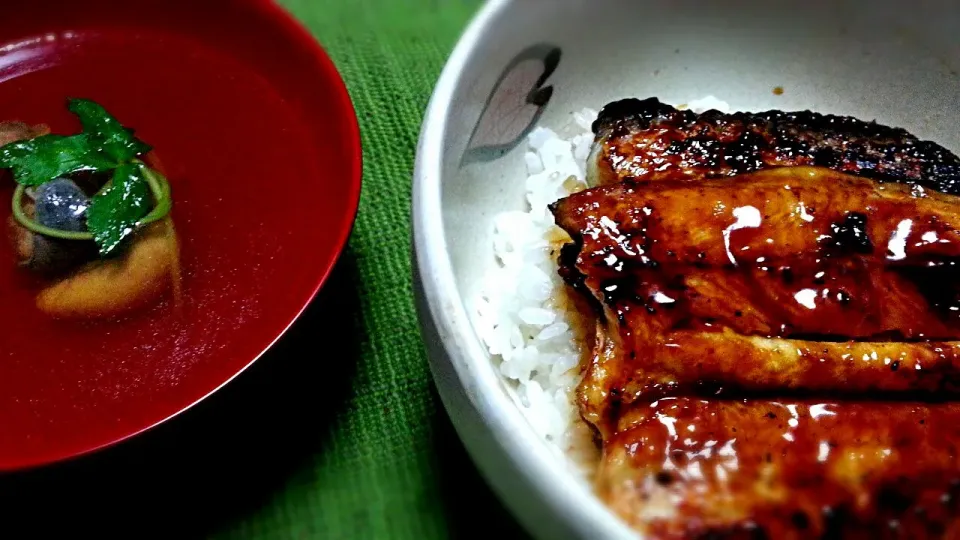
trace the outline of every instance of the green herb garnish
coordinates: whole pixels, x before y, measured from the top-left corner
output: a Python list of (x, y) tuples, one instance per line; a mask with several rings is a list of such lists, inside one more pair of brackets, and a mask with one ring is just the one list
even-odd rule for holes
[(151, 147), (134, 136), (133, 131), (123, 126), (101, 106), (93, 101), (81, 99), (74, 99), (69, 102), (69, 110), (79, 117), (84, 132), (93, 136), (97, 140), (102, 151), (115, 160), (122, 162), (128, 161), (150, 151)]
[(112, 252), (122, 241), (133, 232), (137, 223), (150, 211), (150, 188), (143, 176), (143, 165), (138, 163), (125, 163), (116, 168), (109, 184), (91, 201), (91, 205), (87, 212), (87, 224), (102, 252)]
[[(114, 254), (137, 228), (165, 217), (171, 206), (169, 187), (162, 175), (148, 167), (138, 158), (152, 149), (149, 145), (136, 138), (132, 130), (123, 126), (100, 105), (90, 100), (70, 99), (67, 106), (80, 120), (84, 133), (69, 136), (45, 135), (29, 140), (14, 142), (0, 147), (0, 168), (10, 169), (19, 185), (14, 195), (14, 217), (26, 228), (36, 233), (68, 240), (93, 240), (98, 246), (102, 257)], [(36, 186), (76, 172), (111, 173), (111, 177), (93, 197), (87, 212), (87, 232), (58, 231), (34, 222), (22, 210), (22, 199), (26, 187)]]
[(118, 167), (117, 162), (103, 154), (98, 147), (97, 142), (92, 140), (87, 134), (64, 136), (51, 134), (24, 141), (13, 142), (0, 148), (0, 168), (12, 169), (16, 182), (26, 186), (37, 186), (64, 175), (81, 171), (103, 172)]

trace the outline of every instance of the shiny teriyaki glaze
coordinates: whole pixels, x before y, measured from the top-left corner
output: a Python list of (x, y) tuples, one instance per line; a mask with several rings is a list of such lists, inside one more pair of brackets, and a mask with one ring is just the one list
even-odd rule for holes
[(601, 496), (630, 523), (658, 538), (940, 538), (960, 534), (954, 499), (960, 494), (959, 405), (953, 401), (960, 392), (960, 302), (956, 263), (960, 254), (960, 160), (945, 149), (900, 130), (845, 117), (780, 112), (694, 115), (651, 100), (624, 100), (607, 106), (594, 125), (597, 138), (590, 165), (596, 186), (551, 205), (557, 223), (572, 237), (559, 256), (561, 276), (591, 304), (598, 315), (597, 333), (578, 393), (582, 416), (596, 428), (605, 450), (597, 484)]

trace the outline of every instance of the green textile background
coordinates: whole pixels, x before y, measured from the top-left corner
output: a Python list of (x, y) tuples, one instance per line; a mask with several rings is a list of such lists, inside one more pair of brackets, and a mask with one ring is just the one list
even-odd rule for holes
[(341, 71), (355, 105), (363, 137), (364, 169), (362, 196), (354, 233), (335, 273), (307, 313), (271, 351), (228, 386), (178, 418), (114, 448), (72, 462), (2, 478), (0, 485), (0, 514), (4, 538), (79, 537), (88, 532), (95, 538), (380, 539), (410, 540), (479, 537), (524, 538), (520, 528), (492, 494), (468, 458), (438, 400), (429, 373), (414, 310), (410, 262), (411, 179), (416, 143), (423, 112), (449, 50), (480, 2), (474, 0), (281, 0), (319, 39)]
[(479, 1), (449, 0), (285, 0), (281, 2), (315, 34), (341, 71), (357, 110), (363, 140), (364, 162), (363, 193), (348, 256), (359, 305), (357, 319), (359, 346), (356, 369), (352, 376), (352, 391), (326, 429), (328, 439), (264, 504), (221, 531), (223, 537), (250, 538), (394, 538), (403, 539), (458, 538), (478, 533), (495, 537), (516, 537), (521, 533), (479, 477), (458, 441), (433, 389), (420, 338), (413, 305), (410, 265), (410, 236), (411, 180), (416, 142), (424, 110), (446, 57)]
[(293, 537), (423, 539), (430, 538), (461, 538), (468, 534), (498, 537), (519, 537), (519, 529), (483, 483), (459, 444), (432, 386), (414, 312), (410, 273), (410, 195), (415, 146), (424, 110), (446, 57), (479, 1), (449, 0), (285, 0), (281, 2), (315, 34), (341, 71), (357, 110), (363, 139), (364, 163), (363, 192), (357, 221), (350, 245), (360, 310), (357, 319), (360, 337), (358, 363), (352, 382), (353, 391), (327, 429), (329, 440), (261, 507), (238, 520), (223, 536), (248, 538)]

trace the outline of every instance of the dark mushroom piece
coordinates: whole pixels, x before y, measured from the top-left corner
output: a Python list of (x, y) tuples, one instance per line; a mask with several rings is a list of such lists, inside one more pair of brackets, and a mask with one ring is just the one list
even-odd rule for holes
[[(88, 241), (66, 240), (34, 233), (14, 222), (15, 244), (17, 248), (21, 266), (39, 274), (50, 276), (59, 275), (84, 263), (95, 259), (97, 255), (95, 243)], [(31, 200), (25, 210), (37, 223), (54, 229), (71, 232), (82, 232), (86, 230), (86, 212), (91, 200), (86, 194), (73, 180), (60, 178), (41, 185), (33, 190)]]

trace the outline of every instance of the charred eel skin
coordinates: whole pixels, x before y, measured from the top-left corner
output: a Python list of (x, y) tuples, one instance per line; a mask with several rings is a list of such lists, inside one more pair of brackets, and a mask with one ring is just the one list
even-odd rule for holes
[(610, 103), (603, 108), (592, 126), (596, 139), (591, 158), (593, 185), (629, 181), (727, 177), (774, 167), (818, 166), (883, 182), (899, 182), (954, 195), (960, 195), (960, 157), (934, 142), (921, 140), (905, 130), (846, 116), (827, 115), (809, 111), (787, 112), (776, 110), (752, 113), (739, 112), (727, 114), (712, 110), (697, 114), (689, 110), (679, 110), (654, 98), (640, 99), (631, 98)]

